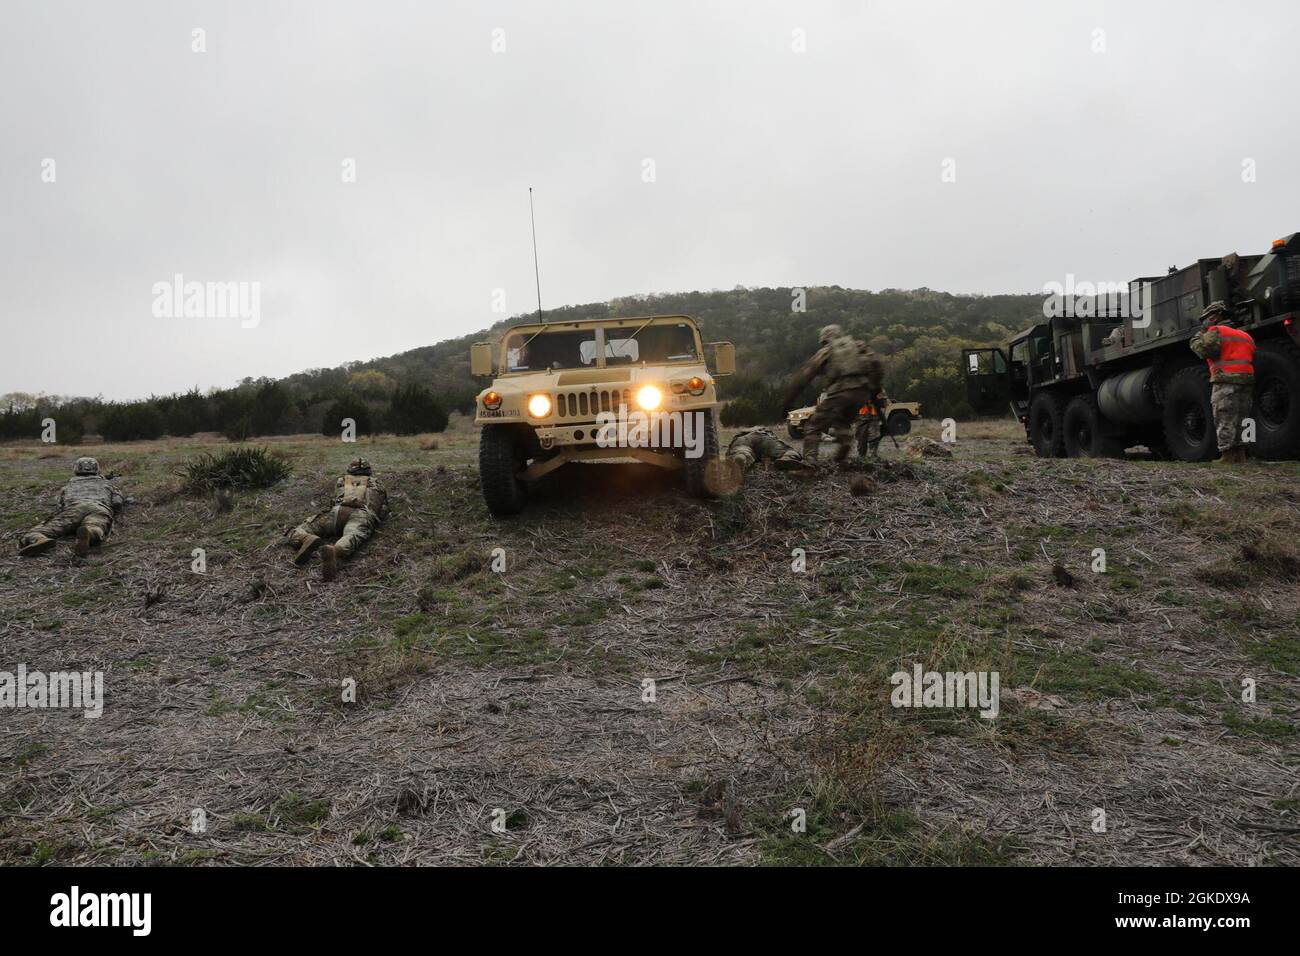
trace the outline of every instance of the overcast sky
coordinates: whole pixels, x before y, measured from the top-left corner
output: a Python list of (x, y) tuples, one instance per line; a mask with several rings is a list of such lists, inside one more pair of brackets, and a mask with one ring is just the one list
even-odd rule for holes
[[(757, 286), (835, 284), (866, 289), (927, 287), (956, 292), (1038, 291), (1050, 280), (1122, 281), (1206, 256), (1264, 251), (1272, 239), (1300, 228), (1300, 134), (1292, 79), (1300, 9), (1294, 2), (1110, 2), (625, 2), (23, 2), (3, 0), (0, 24), (0, 389), (130, 398), (390, 354), (489, 326), (497, 304), (512, 314), (535, 308), (527, 188), (535, 186), (543, 304), (550, 307), (638, 293)], [(159, 317), (154, 286), (181, 274), (186, 282), (260, 282), (258, 324), (233, 315)]]

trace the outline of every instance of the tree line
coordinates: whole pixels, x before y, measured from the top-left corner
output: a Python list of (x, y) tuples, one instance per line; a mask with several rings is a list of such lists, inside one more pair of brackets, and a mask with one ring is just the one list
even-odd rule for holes
[[(921, 402), (926, 418), (970, 418), (959, 361), (962, 347), (1002, 346), (1012, 334), (1041, 319), (1042, 294), (977, 296), (948, 294), (927, 289), (867, 291), (828, 286), (805, 288), (746, 288), (628, 297), (552, 310), (545, 317), (554, 321), (661, 314), (689, 314), (700, 323), (705, 341), (726, 340), (737, 344), (738, 374), (718, 380), (725, 425), (771, 424), (781, 421), (781, 403), (790, 376), (818, 347), (818, 329), (832, 323), (866, 342), (883, 360), (887, 393), (896, 400)], [(453, 409), (472, 414), (475, 396), (485, 383), (469, 375), (469, 344), (498, 339), (507, 326), (533, 320), (529, 315), (499, 322), (490, 329), (383, 358), (309, 370), (280, 379), (246, 379), (234, 388), (189, 392), (125, 403), (88, 399), (0, 400), (0, 440), (40, 436), (42, 419), (55, 417), (60, 441), (77, 441), (82, 434), (97, 434), (110, 441), (190, 435), (200, 431), (218, 431), (235, 441), (265, 435), (313, 432), (337, 435), (345, 418), (354, 420), (359, 433), (439, 431)], [(809, 405), (818, 397), (812, 385), (797, 400)]]
[(268, 379), (248, 380), (234, 388), (202, 393), (196, 390), (124, 403), (82, 398), (65, 399), (11, 394), (4, 397), (5, 405), (0, 410), (0, 440), (43, 438), (53, 424), (52, 437), (61, 444), (74, 444), (90, 433), (108, 442), (157, 439), (165, 436), (187, 437), (200, 432), (218, 432), (233, 442), (256, 437), (316, 432), (337, 437), (345, 419), (353, 420), (357, 434), (391, 433), (400, 435), (442, 431), (447, 427), (450, 411), (473, 405), (459, 394), (436, 395), (432, 390), (415, 383), (400, 385), (363, 374), (333, 394), (310, 391), (300, 385)]

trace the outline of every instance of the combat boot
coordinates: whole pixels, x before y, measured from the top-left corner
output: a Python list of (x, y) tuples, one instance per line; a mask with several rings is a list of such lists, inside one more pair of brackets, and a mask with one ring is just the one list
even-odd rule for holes
[(310, 557), (321, 545), (321, 537), (314, 535), (308, 535), (302, 542), (293, 559), (295, 564), (300, 565), (306, 562)]
[(91, 529), (83, 525), (78, 528), (76, 535), (76, 542), (73, 550), (76, 555), (83, 558), (88, 556), (92, 542)]
[(322, 580), (326, 582), (334, 580), (337, 575), (338, 567), (337, 551), (334, 545), (327, 545), (320, 548), (322, 571)]
[(32, 541), (26, 545), (20, 547), (18, 552), (20, 556), (27, 557), (35, 556), (43, 553), (51, 549), (56, 544), (55, 540), (42, 535), (34, 535)]

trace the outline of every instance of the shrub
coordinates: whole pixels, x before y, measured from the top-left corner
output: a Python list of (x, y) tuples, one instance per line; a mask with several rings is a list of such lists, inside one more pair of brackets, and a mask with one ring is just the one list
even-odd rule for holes
[(372, 434), (372, 419), (370, 407), (360, 398), (353, 396), (345, 396), (333, 402), (322, 418), (321, 433), (326, 436), (335, 437), (341, 433), (343, 420), (349, 418), (355, 421), (357, 434)]
[(110, 442), (157, 439), (164, 434), (164, 418), (157, 406), (150, 401), (144, 401), (125, 404), (110, 404), (105, 408), (99, 423), (99, 431), (104, 440)]
[(289, 475), (290, 468), (286, 460), (264, 448), (243, 447), (229, 450), (217, 455), (205, 453), (187, 463), (181, 473), (185, 490), (191, 493), (204, 494), (220, 489), (245, 489), (270, 487)]
[(388, 428), (395, 434), (406, 435), (428, 432), (440, 432), (446, 429), (449, 418), (447, 411), (429, 391), (421, 386), (412, 384), (397, 389), (392, 396), (387, 421)]
[(728, 427), (748, 427), (767, 423), (767, 419), (763, 415), (759, 408), (748, 398), (738, 398), (730, 401), (723, 408), (720, 415), (721, 424)]

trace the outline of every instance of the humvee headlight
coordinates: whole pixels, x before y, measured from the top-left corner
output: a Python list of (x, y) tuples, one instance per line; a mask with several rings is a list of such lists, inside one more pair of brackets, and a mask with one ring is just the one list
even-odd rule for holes
[(531, 396), (528, 402), (528, 410), (531, 417), (540, 419), (546, 417), (551, 413), (552, 407), (552, 402), (548, 395), (539, 393)]
[(485, 408), (492, 410), (498, 409), (502, 403), (502, 399), (500, 395), (494, 391), (489, 391), (483, 398), (483, 404)]
[(656, 387), (652, 385), (646, 385), (637, 392), (637, 403), (643, 410), (652, 411), (656, 409), (661, 405), (663, 398), (662, 392)]
[(692, 395), (697, 396), (702, 395), (706, 387), (706, 383), (702, 378), (695, 376), (688, 380), (686, 384), (687, 389)]

